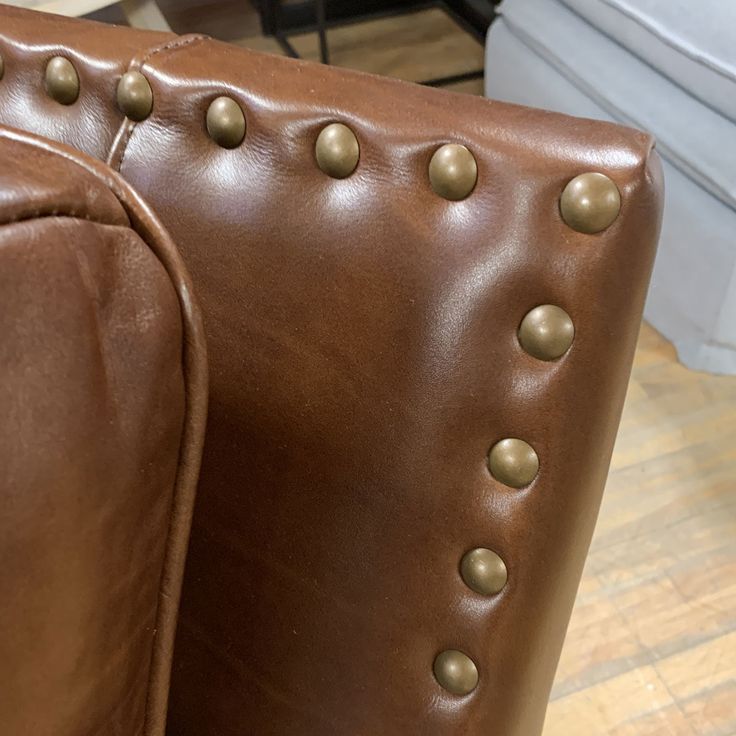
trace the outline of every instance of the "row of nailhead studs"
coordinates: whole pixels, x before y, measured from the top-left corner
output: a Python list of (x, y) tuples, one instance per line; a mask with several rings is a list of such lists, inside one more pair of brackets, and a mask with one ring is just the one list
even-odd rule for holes
[[(616, 218), (620, 210), (620, 193), (610, 178), (600, 173), (589, 172), (573, 178), (563, 190), (560, 200), (560, 210), (563, 220), (574, 230), (590, 234), (605, 230)], [(546, 361), (557, 360), (572, 346), (575, 330), (570, 316), (560, 307), (547, 304), (533, 308), (523, 319), (518, 331), (518, 339), (523, 349), (535, 358)], [(446, 144), (436, 150), (429, 164), (430, 183), (436, 193), (449, 200), (462, 200), (471, 193), (477, 181), (477, 164), (471, 152), (464, 145)], [(539, 460), (536, 452), (524, 439), (509, 438), (498, 441), (490, 450), (488, 461), (490, 473), (499, 482), (514, 489), (530, 485), (539, 471)], [(352, 130), (342, 123), (330, 123), (319, 133), (315, 148), (315, 156), (320, 169), (334, 178), (345, 178), (354, 172), (361, 152), (358, 141)], [(461, 576), (470, 589), (484, 596), (496, 595), (504, 588), (508, 575), (505, 563), (497, 553), (485, 548), (478, 548), (465, 553), (460, 562)], [(209, 135), (218, 145), (229, 149), (237, 147), (245, 138), (246, 124), (243, 111), (234, 99), (223, 96), (212, 101), (207, 111), (206, 124)], [(459, 650), (445, 650), (436, 657), (433, 669), (438, 682), (450, 692), (460, 695), (468, 694), (476, 687), (479, 677), (477, 667), (471, 658)], [(130, 71), (122, 76), (117, 89), (117, 102), (122, 112), (132, 120), (141, 121), (150, 115), (153, 105), (153, 93), (147, 80), (140, 72)], [(47, 65), (45, 79), (47, 93), (61, 104), (69, 105), (76, 101), (79, 93), (79, 79), (73, 64), (65, 57), (53, 57)], [(4, 72), (3, 60), (0, 56), (0, 80)]]
[[(445, 144), (434, 153), (429, 166), (430, 183), (437, 194), (451, 200), (464, 199), (473, 189), (477, 179), (477, 163), (467, 147), (457, 144)], [(360, 149), (357, 138), (351, 129), (342, 123), (330, 123), (319, 134), (315, 148), (315, 157), (320, 168), (331, 177), (344, 178), (353, 173), (359, 161)], [(206, 127), (211, 138), (223, 148), (232, 149), (240, 145), (245, 137), (246, 123), (242, 108), (233, 98), (222, 96), (211, 102), (206, 115)], [(153, 92), (147, 78), (140, 71), (129, 71), (122, 75), (117, 87), (116, 97), (119, 109), (132, 121), (142, 121), (151, 114), (153, 107)], [(44, 80), (47, 94), (60, 104), (71, 105), (77, 100), (80, 92), (80, 80), (73, 63), (65, 57), (57, 56), (50, 59), (46, 66)], [(3, 62), (0, 56), (0, 80), (3, 74)]]
[[(605, 175), (591, 172), (576, 177), (565, 187), (560, 202), (561, 217), (574, 229), (586, 233), (598, 232), (609, 226), (617, 216), (620, 206), (620, 195), (614, 183)], [(434, 152), (429, 165), (429, 177), (432, 188), (439, 195), (449, 200), (462, 200), (470, 194), (476, 185), (478, 170), (475, 158), (465, 145), (451, 143), (442, 145)], [(320, 169), (334, 178), (344, 178), (353, 173), (359, 161), (360, 147), (354, 132), (343, 123), (330, 123), (319, 133), (315, 148), (315, 156)], [(211, 103), (206, 113), (206, 127), (211, 138), (222, 147), (230, 149), (239, 146), (245, 137), (246, 125), (244, 113), (236, 101), (229, 97), (220, 96)], [(131, 120), (140, 121), (148, 117), (153, 110), (153, 93), (147, 78), (140, 71), (130, 71), (122, 75), (117, 87), (117, 103), (121, 111)], [(48, 95), (61, 104), (71, 105), (78, 99), (80, 88), (80, 80), (73, 63), (65, 57), (57, 56), (50, 59), (45, 69), (45, 85)], [(4, 73), (4, 62), (0, 55), (0, 80)]]
[[(597, 233), (612, 224), (620, 210), (620, 193), (611, 179), (602, 174), (591, 172), (577, 176), (565, 187), (560, 200), (560, 209), (564, 220), (571, 228), (584, 233)], [(534, 358), (545, 361), (553, 361), (563, 356), (571, 347), (575, 332), (573, 321), (565, 311), (558, 306), (546, 304), (532, 309), (523, 319), (518, 331), (518, 340), (524, 350)], [(508, 438), (496, 443), (489, 452), (488, 465), (493, 478), (506, 486), (520, 488), (527, 486), (536, 478), (539, 470), (539, 458), (533, 447), (522, 439)], [(485, 548), (477, 548), (466, 553), (461, 559), (460, 572), (467, 587), (484, 596), (496, 595), (505, 587), (508, 575), (505, 563), (497, 553)], [(453, 649), (443, 651), (435, 658), (433, 669), (436, 679), (443, 688), (456, 695), (467, 695), (475, 689), (480, 678), (476, 663), (464, 652)]]
[[(579, 232), (594, 233), (607, 228), (617, 216), (620, 208), (620, 195), (614, 183), (603, 174), (591, 172), (577, 176), (567, 184), (560, 199), (560, 211), (566, 223)], [(569, 315), (558, 306), (546, 304), (532, 309), (523, 319), (518, 331), (518, 339), (523, 349), (535, 358), (546, 361), (558, 359), (570, 349), (574, 336), (574, 325)], [(445, 144), (436, 150), (429, 164), (429, 179), (434, 192), (449, 200), (462, 200), (471, 193), (477, 181), (477, 163), (467, 147), (456, 144)], [(539, 471), (539, 459), (531, 445), (521, 439), (506, 438), (491, 447), (488, 460), (490, 472), (497, 481), (514, 488), (524, 487), (533, 481)], [(344, 178), (352, 174), (359, 162), (360, 146), (354, 132), (343, 123), (330, 123), (319, 133), (315, 148), (316, 161), (321, 170), (334, 178)], [(508, 574), (504, 560), (495, 552), (485, 548), (477, 548), (465, 553), (460, 562), (461, 576), (468, 587), (480, 595), (489, 596), (500, 593), (506, 585)], [(476, 688), (479, 678), (477, 666), (469, 656), (458, 650), (445, 650), (435, 657), (433, 668), (436, 679), (443, 688), (456, 695), (467, 695)], [(226, 148), (238, 146), (245, 136), (245, 120), (241, 109), (232, 98), (220, 97), (211, 104), (207, 114), (207, 129), (214, 141)]]

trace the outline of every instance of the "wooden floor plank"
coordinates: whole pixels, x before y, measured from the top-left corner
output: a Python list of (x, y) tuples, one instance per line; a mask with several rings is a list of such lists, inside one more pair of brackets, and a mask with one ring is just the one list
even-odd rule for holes
[[(327, 35), (332, 64), (413, 81), (419, 81), (483, 69), (483, 47), (440, 9), (431, 9), (405, 16), (396, 16), (343, 26), (330, 30)], [(291, 42), (304, 59), (319, 60), (317, 34), (306, 34), (291, 37)]]
[[(736, 736), (736, 378), (715, 376), (689, 371), (679, 364), (670, 345), (649, 326), (644, 325), (638, 346), (631, 383), (600, 516), (558, 671), (544, 734), (589, 733), (604, 736), (691, 736)], [(625, 700), (620, 714), (609, 701), (613, 696)]]

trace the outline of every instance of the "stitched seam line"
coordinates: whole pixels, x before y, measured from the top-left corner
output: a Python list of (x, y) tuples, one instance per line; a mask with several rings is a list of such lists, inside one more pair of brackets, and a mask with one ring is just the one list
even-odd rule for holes
[[(128, 65), (128, 71), (141, 69), (156, 55), (168, 51), (175, 50), (202, 40), (208, 40), (208, 36), (201, 34), (194, 34), (183, 37), (179, 37), (162, 45), (149, 49), (140, 60), (132, 59)], [(106, 161), (110, 163), (111, 157), (115, 148), (120, 148), (119, 159), (115, 169), (120, 173), (127, 152), (127, 148), (138, 121), (130, 121), (127, 117), (123, 121), (122, 126), (125, 132), (116, 135), (111, 148), (106, 157)]]
[(201, 34), (189, 34), (189, 35), (178, 38), (158, 47), (154, 47), (148, 51), (148, 53), (142, 57), (138, 66), (143, 67), (155, 54), (185, 46), (196, 41), (207, 40), (208, 36)]

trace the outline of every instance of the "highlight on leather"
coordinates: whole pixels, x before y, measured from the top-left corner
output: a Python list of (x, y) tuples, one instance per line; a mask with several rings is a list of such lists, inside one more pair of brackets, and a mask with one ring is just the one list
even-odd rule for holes
[(131, 189), (102, 164), (58, 144), (0, 126), (0, 470), (0, 732), (5, 736), (163, 735), (174, 629), (203, 435), (206, 400), (206, 365), (199, 313), (193, 301), (189, 281), (170, 238)]
[[(7, 70), (0, 84), (0, 119), (62, 140), (104, 158), (147, 198), (177, 241), (201, 297), (212, 369), (209, 421), (174, 655), (169, 730), (177, 736), (242, 736), (244, 727), (254, 734), (329, 736), (418, 733), (436, 736), (534, 736), (540, 733), (552, 680), (604, 486), (658, 236), (661, 211), (661, 171), (651, 137), (638, 131), (257, 53), (197, 36), (163, 36), (1, 8), (0, 43)], [(50, 100), (39, 77), (52, 39), (75, 64), (81, 92), (72, 106)], [(119, 80), (131, 71), (146, 95), (145, 110), (115, 98)]]

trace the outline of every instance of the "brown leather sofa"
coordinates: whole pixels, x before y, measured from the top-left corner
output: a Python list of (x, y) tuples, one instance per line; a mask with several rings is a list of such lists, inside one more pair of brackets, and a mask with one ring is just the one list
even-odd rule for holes
[[(635, 130), (477, 99), (337, 69), (253, 53), (203, 37), (146, 33), (0, 7), (0, 123), (54, 139), (107, 162), (153, 207), (180, 250), (202, 307), (210, 366), (208, 423), (173, 660), (167, 733), (173, 736), (375, 736), (379, 734), (533, 736), (541, 731), (547, 699), (601, 496), (626, 386), (659, 229), (662, 188), (659, 163), (650, 137)], [(115, 658), (105, 655), (104, 616), (86, 632), (87, 668), (65, 670), (72, 708), (90, 719), (51, 721), (61, 712), (35, 698), (45, 657), (56, 667), (86, 633), (74, 607), (57, 620), (37, 610), (17, 636), (0, 601), (0, 621), (19, 674), (0, 708), (3, 735), (25, 736), (34, 717), (39, 735), (162, 734), (166, 663), (153, 689), (144, 726), (142, 696), (126, 673), (145, 670), (149, 649), (126, 649), (124, 639), (149, 630), (163, 541), (137, 539), (113, 517), (89, 506), (62, 528), (40, 526), (22, 540), (52, 567), (91, 558), (113, 537), (116, 558), (86, 572), (115, 579), (110, 596), (89, 584), (103, 605), (122, 611), (129, 595), (141, 604), (127, 610)], [(114, 461), (83, 481), (91, 489), (146, 461), (173, 473), (174, 425), (165, 451), (147, 437), (158, 426), (144, 417), (177, 415), (202, 388), (170, 387), (142, 358), (128, 395), (157, 407), (136, 415), (140, 458), (101, 434), (99, 442), (119, 447)], [(81, 388), (92, 380), (71, 366), (60, 380), (76, 386), (66, 401), (104, 423), (105, 397)], [(83, 298), (72, 280), (57, 292), (34, 287), (43, 309)], [(45, 586), (46, 604), (73, 596), (84, 580), (71, 576), (68, 586)], [(32, 426), (19, 442), (45, 462), (47, 446)], [(164, 534), (166, 525), (138, 510), (121, 519)], [(2, 571), (2, 587), (14, 589), (25, 570), (12, 564)], [(177, 598), (174, 578), (167, 600), (165, 633), (171, 631)], [(140, 337), (145, 349), (169, 349), (176, 338), (173, 322), (162, 345)], [(160, 278), (142, 298), (155, 299), (172, 286)], [(171, 484), (145, 497), (158, 510)], [(80, 524), (80, 546), (57, 543), (73, 534), (71, 523)], [(22, 659), (32, 631), (40, 631), (31, 659)], [(43, 399), (46, 379), (41, 372), (31, 387)], [(47, 360), (43, 341), (34, 345), (34, 361)], [(55, 194), (85, 202), (88, 190)], [(104, 213), (125, 228), (123, 214)], [(21, 311), (11, 325), (32, 317)]]

